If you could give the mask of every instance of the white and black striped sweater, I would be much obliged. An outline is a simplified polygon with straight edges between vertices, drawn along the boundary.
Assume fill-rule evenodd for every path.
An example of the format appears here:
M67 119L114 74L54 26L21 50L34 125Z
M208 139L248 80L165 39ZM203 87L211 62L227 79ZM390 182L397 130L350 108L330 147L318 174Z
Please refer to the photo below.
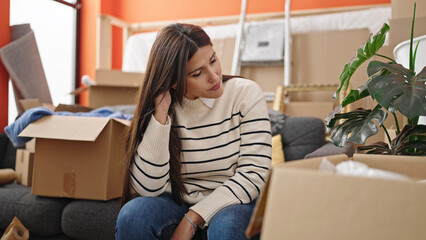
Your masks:
M131 168L131 183L134 189L142 196L157 196L164 192L170 192L171 188L169 180L169 153L168 149L169 137L171 127L177 128L182 142L182 170L183 180L188 193L184 195L184 200L192 205L191 209L201 215L207 224L216 213L223 208L230 205L248 203L256 199L263 188L269 171L271 160L271 132L266 104L263 93L259 86L254 81L238 78L233 78L224 83L224 92L222 96L216 99L206 99L200 98L193 100L184 99L183 105L175 104L177 123L163 125L159 123L152 116L142 141L138 147L138 153Z

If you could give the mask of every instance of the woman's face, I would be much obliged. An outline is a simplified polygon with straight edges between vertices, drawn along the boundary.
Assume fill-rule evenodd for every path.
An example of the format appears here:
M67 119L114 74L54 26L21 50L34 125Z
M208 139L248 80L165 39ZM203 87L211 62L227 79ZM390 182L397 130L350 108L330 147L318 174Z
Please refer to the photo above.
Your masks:
M223 93L223 87L221 65L219 60L216 55L216 54L211 45L207 45L198 49L197 51L188 62L186 72L187 73L186 80L186 88L185 97L189 99L195 99L199 97L208 98L216 98L220 97Z

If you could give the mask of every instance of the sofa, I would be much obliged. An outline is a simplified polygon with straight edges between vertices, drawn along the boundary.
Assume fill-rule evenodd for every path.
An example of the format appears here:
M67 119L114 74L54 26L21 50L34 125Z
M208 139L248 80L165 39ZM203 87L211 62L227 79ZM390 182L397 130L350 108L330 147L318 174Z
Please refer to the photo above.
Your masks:
M105 240L114 239L115 223L120 207L120 198L108 201L97 201L36 196L31 194L31 187L26 187L13 182L0 187L0 234L1 236L15 215L29 230L31 239L38 239L67 240L71 239L92 240L100 239ZM326 143L324 122L320 119L309 117L286 117L275 133L281 135L285 161L291 161L304 158L324 156L344 153L350 156L354 153L351 143L341 148L337 147L330 143ZM0 168L14 168L16 150L8 139L6 135L1 134L0 143Z

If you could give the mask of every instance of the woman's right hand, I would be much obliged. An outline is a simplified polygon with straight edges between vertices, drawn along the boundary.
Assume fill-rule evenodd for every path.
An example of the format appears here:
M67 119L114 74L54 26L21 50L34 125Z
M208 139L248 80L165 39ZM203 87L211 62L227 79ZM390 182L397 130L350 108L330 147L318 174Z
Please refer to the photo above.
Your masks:
M169 108L171 103L171 95L169 91L167 91L160 94L156 97L154 102L155 104L155 109L154 116L157 121L162 124L165 125L167 121L168 113Z

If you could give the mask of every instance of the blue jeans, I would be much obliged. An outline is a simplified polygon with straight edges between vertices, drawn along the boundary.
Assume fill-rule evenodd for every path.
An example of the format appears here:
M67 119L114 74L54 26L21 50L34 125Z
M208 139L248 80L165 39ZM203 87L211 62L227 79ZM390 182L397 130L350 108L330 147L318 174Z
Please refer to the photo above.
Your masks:
M170 194L164 194L157 197L139 197L132 200L125 204L120 211L117 219L116 232L116 240L160 239L170 239L171 236L186 212L189 211L189 204L177 205L172 199ZM239 205L232 205L225 208L218 212L211 220L209 227L198 231L193 239L202 239L207 237L210 240L234 240L245 239L245 231L250 219L255 203L253 202L249 204Z

